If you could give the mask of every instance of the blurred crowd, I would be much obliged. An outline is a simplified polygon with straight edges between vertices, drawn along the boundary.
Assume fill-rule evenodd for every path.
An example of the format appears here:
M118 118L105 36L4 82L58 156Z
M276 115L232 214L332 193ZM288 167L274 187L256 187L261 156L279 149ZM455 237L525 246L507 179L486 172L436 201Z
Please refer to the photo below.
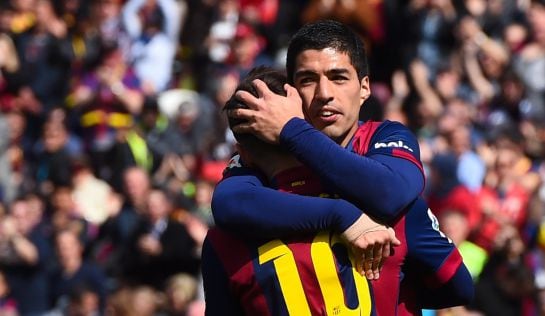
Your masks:
M476 283L476 301L470 306L432 313L442 315L545 315L545 0L0 0L0 315L203 315L204 305L199 273L200 249L208 227L214 225L210 210L211 195L235 146L221 109L239 81L255 65L266 65L283 69L288 39L302 24L324 18L338 19L354 28L365 40L370 64L372 97L362 108L361 119L393 119L408 125L419 138L422 158L428 179L424 196L439 219L441 230L459 247Z

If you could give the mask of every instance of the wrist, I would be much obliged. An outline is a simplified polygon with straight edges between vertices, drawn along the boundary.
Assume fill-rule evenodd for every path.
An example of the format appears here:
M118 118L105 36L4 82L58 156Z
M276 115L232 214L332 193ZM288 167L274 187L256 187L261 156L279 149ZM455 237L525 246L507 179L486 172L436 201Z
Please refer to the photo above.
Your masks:
M303 119L297 117L293 117L284 124L280 131L279 138L279 142L282 143L298 136L301 132L301 131L306 129L311 125Z
M348 242L352 242L362 235L366 233L374 230L382 226L374 221L365 214L362 214L356 221L341 234Z

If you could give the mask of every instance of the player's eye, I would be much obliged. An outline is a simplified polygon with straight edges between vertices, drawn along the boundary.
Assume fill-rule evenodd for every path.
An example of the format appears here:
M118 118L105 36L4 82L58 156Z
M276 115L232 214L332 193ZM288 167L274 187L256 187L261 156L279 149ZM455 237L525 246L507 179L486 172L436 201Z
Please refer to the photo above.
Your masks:
M298 79L297 82L300 85L307 85L313 82L314 81L312 77L302 77Z
M345 76L340 75L336 75L332 77L331 80L338 83L343 83L349 79Z

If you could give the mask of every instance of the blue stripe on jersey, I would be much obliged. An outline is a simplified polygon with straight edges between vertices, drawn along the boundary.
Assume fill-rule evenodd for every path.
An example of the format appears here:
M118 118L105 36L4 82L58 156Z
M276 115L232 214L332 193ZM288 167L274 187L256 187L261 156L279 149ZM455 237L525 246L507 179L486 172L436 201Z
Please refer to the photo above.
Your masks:
M355 285L355 281L353 275L352 268L351 270L352 265L349 258L348 249L343 245L338 243L332 246L332 251L335 257L339 274L339 276L344 292L346 304L349 308L354 309L359 306L359 301L357 295L357 291Z
M259 263L258 247L250 247L252 254L255 277L261 288L269 309L271 315L280 316L289 315L284 299L284 295L283 295L275 268L273 260L262 264Z

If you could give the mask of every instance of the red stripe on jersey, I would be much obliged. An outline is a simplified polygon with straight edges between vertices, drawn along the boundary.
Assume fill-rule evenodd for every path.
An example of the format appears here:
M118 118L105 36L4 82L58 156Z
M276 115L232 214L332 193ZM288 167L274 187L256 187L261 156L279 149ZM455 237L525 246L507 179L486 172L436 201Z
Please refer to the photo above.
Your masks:
M326 315L325 305L317 278L312 259L311 254L312 238L298 242L291 242L287 244L294 256L299 275L312 315Z
M433 288L439 287L448 282L455 274L458 269L462 263L462 258L458 250L454 249L445 260L439 269L433 276L433 278L429 278L426 282Z
M368 150L369 145L372 138L376 130L383 122L367 121L359 127L354 136L353 147L353 151L361 155L365 155Z
M420 161L414 157L414 156L407 152L403 150L397 148L393 148L395 149L392 149L392 154L393 156L403 158L412 162L417 165L422 172L423 172L423 168Z
M230 234L222 231L216 228L209 230L209 236L213 246L224 266L228 274L230 287L236 297L238 297L247 314L251 315L257 312L261 315L270 315L270 313L265 297L255 277L255 273L251 256L247 247L241 240Z
M420 161L410 154L405 151L395 148L392 150L392 154L396 157L400 157L408 160L414 163L420 170L424 179L424 183L423 188L424 189L426 185L426 179L424 170L422 165Z

